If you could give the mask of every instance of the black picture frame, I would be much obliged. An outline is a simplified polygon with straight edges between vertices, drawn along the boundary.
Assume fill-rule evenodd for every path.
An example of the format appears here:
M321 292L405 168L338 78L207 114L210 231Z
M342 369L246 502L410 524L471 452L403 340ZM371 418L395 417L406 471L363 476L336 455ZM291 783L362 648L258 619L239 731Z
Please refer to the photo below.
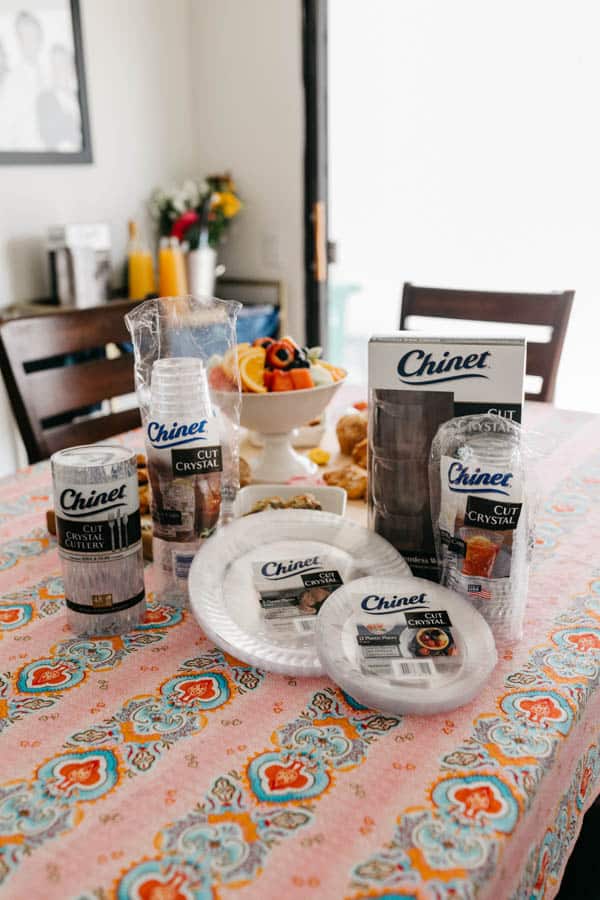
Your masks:
M327 75L328 53L327 47L328 17L328 0L302 0L303 26L303 66L305 133L304 164L304 262L305 284L305 325L307 346L322 346L327 354L328 336L328 127Z
M44 151L0 151L0 165L61 165L88 164L93 162L89 109L85 75L84 54L79 0L70 0L70 7L75 63L78 85L78 95L81 119L82 145L81 150L74 152ZM35 6L35 0L28 0L31 6Z

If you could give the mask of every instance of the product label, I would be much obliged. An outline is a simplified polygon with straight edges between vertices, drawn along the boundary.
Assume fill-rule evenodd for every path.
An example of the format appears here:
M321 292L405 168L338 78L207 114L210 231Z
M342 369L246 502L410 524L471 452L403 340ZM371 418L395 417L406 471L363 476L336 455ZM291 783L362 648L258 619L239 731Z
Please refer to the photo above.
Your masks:
M164 422L156 420L149 421L146 430L147 441L154 454L161 454L163 465L167 460L173 478L187 478L193 476L222 472L222 453L219 437L217 420L212 417L203 419L177 420Z
M466 524L481 527L491 531L498 530L513 530L517 527L522 508L522 503L506 503L468 495L464 519Z
M223 464L217 418L180 418L167 421L150 420L145 429L152 494L151 509L155 537L174 543L196 543L212 534L219 520L221 499L220 480ZM163 558L163 563L173 574L184 571L185 563L167 554Z
M182 579L187 581L193 560L195 556L194 552L176 550L173 552L172 557L173 572L176 579Z
M412 596L403 596L372 593L365 595L356 593L355 601L359 611L355 625L355 637L359 650L361 667L365 672L400 681L428 678L456 669L460 664L460 655L454 638L452 622L446 609L440 608L430 608L432 602L426 591ZM385 615L395 616L391 624L374 618Z
M222 471L222 451L220 446L202 446L171 451L172 469L175 477L188 477L194 475L203 475Z
M253 563L253 578L263 616L270 626L280 631L313 632L317 613L330 594L343 584L342 576L325 557L317 555L304 558L280 560L269 560Z
M515 465L502 465L500 459L493 464L470 456L468 462L444 456L440 460L441 495L440 512L438 525L444 565L448 586L483 601L502 599L508 591L517 532L522 517L523 495L521 472L515 469Z
M179 510L156 508L156 517L160 525L176 525L178 526L182 524L182 512Z
M91 558L95 556L125 556L137 551L141 537L137 476L135 474L120 482L96 483L92 485L72 485L55 481L55 502L58 544L63 558L79 559L83 557Z
M482 403L488 408L507 406L508 412L513 412L522 406L525 362L525 343L523 339L488 340L445 337L419 336L413 333L392 338L372 338L369 345L369 389L393 389L401 391L449 391L453 393L455 403Z
M126 610L136 605L144 599L145 595L145 590L143 589L131 597L121 601L115 601L113 593L91 594L90 603L79 603L66 596L65 601L68 608L80 613L97 615L107 613L113 613Z
M121 481L102 482L85 485L74 485L55 477L54 494L59 553L63 561L66 606L70 609L83 614L105 614L119 612L137 605L144 597L142 565L133 559L127 565L131 565L130 579L116 581L109 565L114 561L137 555L141 546L141 534L137 475L133 474ZM87 572L83 576L84 564Z

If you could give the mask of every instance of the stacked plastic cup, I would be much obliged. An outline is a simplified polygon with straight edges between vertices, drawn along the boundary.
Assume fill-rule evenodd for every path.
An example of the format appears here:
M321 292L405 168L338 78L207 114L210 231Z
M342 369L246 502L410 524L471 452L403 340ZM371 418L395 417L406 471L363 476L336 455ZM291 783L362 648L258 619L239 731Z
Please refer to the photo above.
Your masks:
M203 362L199 358L176 357L157 360L152 367L150 407L146 432L149 474L152 491L153 551L160 597L179 606L187 602L187 578L192 560L201 542L214 528L219 518L221 495L221 471L208 474L195 474L192 466L192 473L179 474L175 471L176 455L220 444L215 431L217 424L212 415L206 372Z
M440 424L453 416L453 394L441 392L400 391L388 389L372 390L369 459L370 476L369 516L372 527L402 553L415 575L437 581L439 577L430 514L428 467L431 442Z
M182 411L186 413L192 408L202 410L206 416L210 414L211 408L206 370L202 359L191 357L174 357L156 360L152 366L151 387L151 399L152 409L168 415Z

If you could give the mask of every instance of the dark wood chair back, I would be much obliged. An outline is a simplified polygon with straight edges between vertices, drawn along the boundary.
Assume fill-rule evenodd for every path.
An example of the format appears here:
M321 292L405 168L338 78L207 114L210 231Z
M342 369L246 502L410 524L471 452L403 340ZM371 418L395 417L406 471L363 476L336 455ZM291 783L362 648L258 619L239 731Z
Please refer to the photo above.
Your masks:
M0 365L16 420L31 464L46 458L58 449L105 439L140 425L139 409L135 408L93 416L80 421L71 421L58 425L51 423L63 414L88 409L104 401L134 392L133 354L125 352L110 360L102 351L96 358L64 366L64 356L105 347L109 344L121 344L131 341L123 317L136 303L123 301L83 310L62 310L32 317L7 320L0 325ZM42 360L52 361L54 368L35 369Z
M407 319L412 316L418 316L512 324L549 326L552 330L551 337L548 343L528 341L526 371L528 375L539 376L542 380L540 393L526 393L526 399L553 402L557 373L574 296L574 291L556 292L548 294L491 292L431 288L405 283L403 291L400 329L405 331Z

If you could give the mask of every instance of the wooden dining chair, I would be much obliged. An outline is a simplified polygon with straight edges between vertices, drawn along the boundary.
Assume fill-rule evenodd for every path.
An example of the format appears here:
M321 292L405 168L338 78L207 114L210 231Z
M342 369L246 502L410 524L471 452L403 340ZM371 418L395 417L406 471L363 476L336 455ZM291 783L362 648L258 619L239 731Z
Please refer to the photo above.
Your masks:
M557 373L574 297L574 291L546 293L512 293L431 288L405 283L403 290L400 329L406 330L407 319L414 316L523 325L547 326L551 328L550 340L546 343L527 340L526 374L542 378L541 388L538 393L526 393L526 399L550 402L554 399Z
M121 301L89 309L66 310L4 321L0 326L0 365L13 411L30 463L45 459L58 449L105 439L140 425L139 409L135 408L89 416L80 420L80 416L94 407L101 407L103 401L129 394L134 392L133 355L122 351L114 358L107 358L105 350L108 344L123 345L131 340L123 317L136 303ZM74 364L65 365L65 355L69 362Z

